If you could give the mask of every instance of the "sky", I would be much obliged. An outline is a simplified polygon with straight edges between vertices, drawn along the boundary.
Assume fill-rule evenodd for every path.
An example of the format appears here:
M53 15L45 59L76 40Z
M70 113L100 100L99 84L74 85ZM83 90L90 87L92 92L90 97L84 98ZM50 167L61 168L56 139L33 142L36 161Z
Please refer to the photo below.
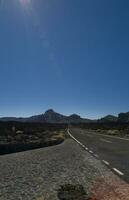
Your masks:
M120 112L129 112L129 0L66 0L0 0L0 116L30 116L35 114L42 113L47 109L51 108L58 112L68 115L74 113L80 114L81 116L91 118L99 118L110 113L116 115Z

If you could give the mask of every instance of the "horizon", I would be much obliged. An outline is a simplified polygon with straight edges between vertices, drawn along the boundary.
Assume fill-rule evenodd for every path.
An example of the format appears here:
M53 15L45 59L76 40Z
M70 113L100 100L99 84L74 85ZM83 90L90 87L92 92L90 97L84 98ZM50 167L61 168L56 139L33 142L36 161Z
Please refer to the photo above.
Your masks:
M0 117L14 116L19 117L31 116L46 110L51 107L58 111L67 115L71 113L76 113L83 117L91 119L97 119L109 114L116 115L121 112L127 112L129 109L129 80L128 76L129 72L128 63L129 65L129 59L128 55L129 51L129 2L125 1L107 0L108 1L98 0L87 1L69 0L50 0L46 1L38 0L8 0L6 1L0 1L0 80Z
M15 115L11 116L12 115L6 116L1 116L0 114L0 118L7 118L5 117L10 118L10 117L19 118L28 118L28 117L40 115L45 113L46 111L51 110L52 110L57 113L61 114L65 116L69 116L73 114L77 114L78 115L82 118L94 120L100 119L109 115L115 116L116 116L117 118L119 113L115 114L110 114L112 113L109 114L109 113L105 115L97 117L97 118L92 117L88 116L90 117L82 115L76 112L70 113L66 113L60 112L54 109L50 108L51 109L47 109L44 111L39 113L35 113L28 115L30 114L26 115L19 115L13 116ZM119 112L122 113L126 113L124 112Z

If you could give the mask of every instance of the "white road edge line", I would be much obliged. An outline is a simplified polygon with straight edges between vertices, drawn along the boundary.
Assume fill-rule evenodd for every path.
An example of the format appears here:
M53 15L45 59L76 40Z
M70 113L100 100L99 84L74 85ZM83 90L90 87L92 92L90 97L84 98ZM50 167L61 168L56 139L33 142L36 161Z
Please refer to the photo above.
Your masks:
M109 166L109 162L105 161L106 160L102 160L103 163Z
M68 133L72 139L73 139L79 144L86 150L88 151L88 149L89 148L85 147L85 145L84 145L80 142L74 137L72 135L68 129L67 131ZM94 152L90 150L89 149L89 153L94 154ZM99 157L96 153L96 157L98 158Z
M73 139L79 144L86 150L88 151L88 149L89 148L85 147L85 145L84 145L74 137L72 135L69 130L69 128L67 131L70 137ZM92 151L89 153L94 153Z
M86 148L85 149L89 150L87 149L89 148L85 147L86 146L84 145L80 142L74 137L72 135L69 131L68 129L67 131L71 138L72 138L79 144L84 147ZM125 174L123 173L117 169L115 168L112 169L118 174L122 176ZM101 161L107 165L109 165L109 163L107 161L103 160ZM96 154L93 155L98 158L99 156ZM95 152L92 151L88 151L93 154Z
M125 174L123 173L117 169L115 168L112 169L117 173L122 176Z
M67 130L69 135L70 135L71 139L72 138L79 144L83 147L85 147L85 145L84 145L74 137L72 135L69 131L70 130Z

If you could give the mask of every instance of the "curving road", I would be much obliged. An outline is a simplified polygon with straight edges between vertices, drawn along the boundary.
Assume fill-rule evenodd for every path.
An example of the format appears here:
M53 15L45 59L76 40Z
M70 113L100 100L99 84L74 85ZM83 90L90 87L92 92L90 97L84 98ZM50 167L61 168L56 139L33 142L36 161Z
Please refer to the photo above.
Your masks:
M113 171L123 178L125 180L128 182L129 182L129 139L127 139L116 137L99 134L94 131L85 130L74 128L70 128L70 130L69 130L72 136L78 141L85 146L84 148L92 154L99 159Z

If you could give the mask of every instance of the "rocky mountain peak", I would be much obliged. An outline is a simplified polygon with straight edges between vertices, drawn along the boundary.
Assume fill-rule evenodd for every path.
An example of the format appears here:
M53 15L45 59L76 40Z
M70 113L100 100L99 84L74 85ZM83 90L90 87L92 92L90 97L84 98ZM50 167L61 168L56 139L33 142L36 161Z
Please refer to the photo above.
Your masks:
M52 114L56 112L52 109L48 109L45 113L46 114Z

